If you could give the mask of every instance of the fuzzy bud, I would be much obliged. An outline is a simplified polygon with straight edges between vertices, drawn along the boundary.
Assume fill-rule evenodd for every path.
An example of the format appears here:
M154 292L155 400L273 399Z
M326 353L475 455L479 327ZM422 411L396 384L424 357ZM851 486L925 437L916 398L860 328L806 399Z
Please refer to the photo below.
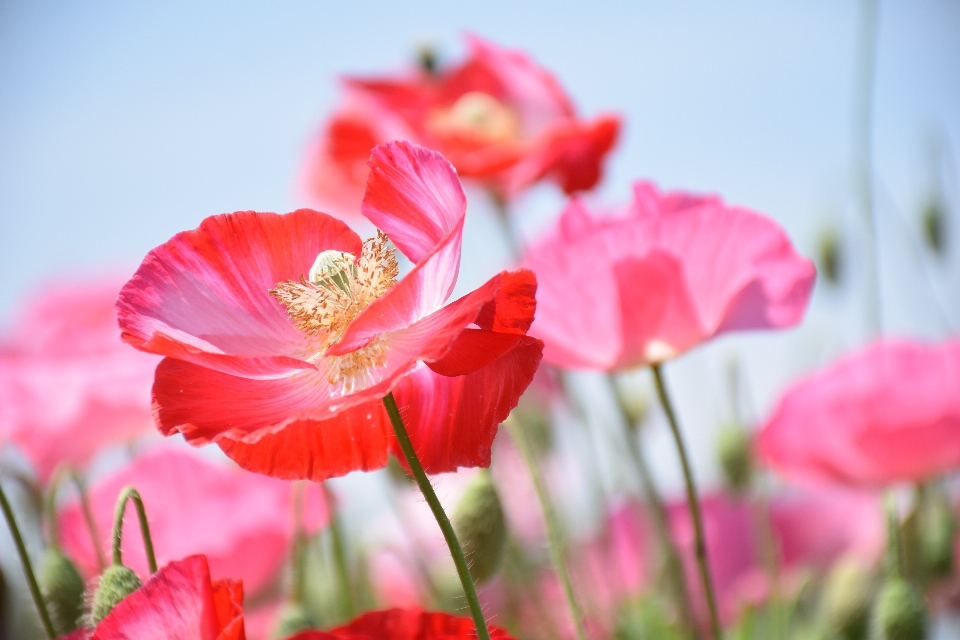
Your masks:
M719 462L729 489L735 493L739 493L749 488L753 476L752 443L751 435L745 430L737 426L729 426L720 431L717 443Z
M871 601L874 591L873 583L869 575L857 560L848 557L836 563L828 576L824 586L821 604L821 615L823 626L829 637L833 637L839 640L864 640L867 634Z
M49 546L46 551L39 570L38 578L54 627L59 634L66 634L76 629L83 612L85 584L73 562L56 546Z
M99 578L99 583L94 595L92 603L91 616L93 624L97 624L110 613L115 606L125 598L142 586L141 581L131 569L123 565L115 564L107 568Z
M317 626L301 604L294 603L289 603L279 617L273 632L272 638L286 638L306 630L313 629Z
M891 578L886 581L874 605L870 626L870 640L923 640L926 634L927 622L927 614L923 596L915 586L900 578Z
M457 506L454 514L453 523L469 563L471 575L477 583L486 581L496 573L502 559L506 541L506 529L505 518L500 499L488 471L482 470L470 483Z

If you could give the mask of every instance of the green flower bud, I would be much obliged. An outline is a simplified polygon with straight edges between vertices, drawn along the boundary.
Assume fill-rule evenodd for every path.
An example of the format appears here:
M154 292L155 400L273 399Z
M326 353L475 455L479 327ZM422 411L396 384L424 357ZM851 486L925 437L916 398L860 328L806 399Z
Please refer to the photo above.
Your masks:
M843 262L843 257L842 246L838 234L833 230L828 230L821 235L818 248L818 263L820 272L828 282L835 285L839 283L842 276Z
M927 626L927 614L923 596L916 587L900 578L893 578L886 581L874 605L870 625L870 640L924 640Z
M855 559L845 558L836 563L828 576L824 586L821 603L821 613L822 625L828 636L842 640L864 640L867 636L870 608L874 587L869 574Z
M470 572L476 583L484 582L495 574L503 557L506 540L506 531L505 518L500 499L488 471L483 469L468 485L454 513L453 523L470 566Z
M957 520L947 500L943 498L931 503L925 511L921 514L919 534L920 557L924 575L934 579L946 577L952 574L954 563L954 542L957 530Z
M75 630L83 613L85 584L73 562L56 546L48 547L41 564L38 576L38 581L42 589L51 619L58 634L64 635Z
M115 564L107 568L100 577L99 582L92 601L91 617L94 625L99 624L119 602L142 586L141 582L134 572L126 566Z
M273 631L273 637L279 639L288 637L303 631L316 628L316 625L304 608L300 604L294 603L290 603L281 614Z
M943 204L939 199L933 198L924 209L922 216L922 227L924 239L929 247L939 256L943 256L946 250L945 215Z
M753 472L752 449L752 435L738 426L729 426L720 431L717 444L719 461L726 482L731 491L738 493L748 489L752 480Z

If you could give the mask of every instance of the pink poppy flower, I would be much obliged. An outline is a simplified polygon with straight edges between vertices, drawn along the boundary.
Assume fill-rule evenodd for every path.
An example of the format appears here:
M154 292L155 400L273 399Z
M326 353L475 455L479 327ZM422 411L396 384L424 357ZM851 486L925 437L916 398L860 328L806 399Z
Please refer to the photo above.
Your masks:
M305 631L292 636L287 640L464 640L477 637L472 619L436 612L427 612L417 609L394 609L365 613L348 624L329 631ZM510 636L501 629L491 626L489 629L492 640L511 640Z
M107 556L111 543L110 535L117 496L125 486L134 485L143 497L159 564L194 553L204 553L215 578L230 576L242 579L249 593L258 594L274 581L288 557L294 534L293 488L289 483L253 474L202 458L191 451L163 447L137 458L128 466L96 482L90 489L91 508L100 533L102 550ZM96 575L96 556L80 506L75 502L64 505L59 514L61 542L67 554L77 561L82 571L89 576ZM122 540L124 563L142 576L149 575L142 542L132 518L128 516L125 535ZM316 530L327 520L320 487L312 487L304 502L304 521L308 530Z
M373 146L391 139L408 138L440 151L455 165L460 175L480 182L507 200L529 185L546 178L557 182L567 194L590 189L600 180L602 162L617 140L621 120L610 113L589 121L578 119L571 101L554 77L522 52L507 50L474 36L467 36L468 56L462 63L434 74L419 70L395 77L367 79L345 78L346 100L324 126L310 153L302 181L309 197L339 213L353 213L362 196L367 170L365 163Z
M61 639L69 640L245 640L242 605L243 589L240 582L229 580L211 580L206 558L202 555L194 555L166 565L147 580L145 584L124 599L92 630L82 628Z
M158 357L132 351L116 335L117 320L114 304L123 280L105 279L46 288L24 308L0 344L0 438L19 447L32 464L41 481L46 481L59 462L83 467L102 447L131 439L152 426L149 389Z
M934 345L905 340L877 341L861 351L843 357L830 366L793 384L783 395L756 439L760 458L785 476L805 481L834 482L865 486L882 486L893 482L919 482L956 469L960 461L960 341L950 341Z
M466 200L454 168L437 153L406 142L391 142L374 149L362 213L383 231L365 243L342 222L325 214L303 209L286 215L244 212L207 218L196 231L183 232L149 253L131 281L121 291L118 306L123 339L138 348L167 356L158 367L152 395L159 429L167 436L178 431L194 446L213 442L245 469L282 478L321 479L385 466L390 449L403 459L381 401L392 390L426 471L433 473L489 464L491 443L498 428L532 378L541 358L542 342L526 335L535 307L536 280L529 271L503 272L452 304L444 306L455 285L459 266ZM415 266L399 281L396 261L386 235Z
M790 327L800 322L807 305L816 272L812 262L798 255L783 229L770 219L746 209L726 205L717 197L661 192L649 182L634 184L634 201L619 215L601 216L590 213L581 201L571 201L555 227L531 247L522 265L538 274L538 311L533 331L545 340L545 361L562 367L619 370L668 360L708 339L728 331ZM576 292L576 304L571 304L571 292Z

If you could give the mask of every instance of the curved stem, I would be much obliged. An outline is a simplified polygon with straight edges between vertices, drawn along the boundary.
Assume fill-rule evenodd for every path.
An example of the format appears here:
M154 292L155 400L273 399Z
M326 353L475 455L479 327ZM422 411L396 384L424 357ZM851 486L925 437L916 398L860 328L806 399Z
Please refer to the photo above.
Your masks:
M548 538L550 555L554 569L561 581L567 602L574 624L577 639L582 640L586 638L583 621L583 615L575 596L565 561L563 551L564 544L561 530L552 501L544 484L529 444L521 427L514 423L509 430L527 466L534 484L535 490L543 512Z
M670 426L681 463L685 481L689 509L694 526L695 540L695 556L709 609L711 629L714 640L721 640L722 632L718 614L717 605L707 560L707 553L702 518L701 508L691 467L675 414L664 384L660 364L651 365L659 397Z
M348 620L354 619L356 612L355 596L346 557L346 552L341 520L336 505L335 497L326 483L321 483L329 516L329 524L335 567L343 596L344 612Z
M142 499L137 490L133 486L128 486L122 490L118 499L115 512L113 531L113 539L112 560L114 565L122 565L122 554L121 550L123 519L127 502L132 499L136 507L141 533L148 562L149 569L151 574L156 573L158 569L148 523Z
M0 505L16 546L31 594L48 637L52 640L56 637L56 632L48 612L28 554L19 528L16 523L13 512L2 486L0 486Z
M417 456L405 427L393 394L389 393L383 399L383 403L389 416L396 436L408 465L441 530L454 562L473 618L477 635L480 640L490 640L490 636L471 575L461 546L454 530Z
M644 456L639 435L635 433L630 416L620 398L613 375L607 374L607 379L616 399L627 431L629 456L640 479L644 497L649 509L664 557L664 567L668 574L680 616L684 624L693 619L693 610L689 597L680 556L670 531L668 515L655 480ZM631 440L629 436L637 436Z

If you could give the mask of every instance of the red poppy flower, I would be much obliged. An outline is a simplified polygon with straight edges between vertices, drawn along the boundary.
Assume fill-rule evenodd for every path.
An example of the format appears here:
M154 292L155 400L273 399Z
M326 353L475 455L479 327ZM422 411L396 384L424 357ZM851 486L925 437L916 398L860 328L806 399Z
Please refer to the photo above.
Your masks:
M571 201L556 227L532 246L522 265L536 272L538 281L538 312L533 331L545 339L545 360L560 367L618 370L665 361L716 335L735 330L789 327L799 322L807 306L815 275L813 263L797 254L782 228L770 219L743 208L727 206L718 197L701 197L678 192L663 194L651 183L639 182L634 185L634 201L621 215L599 216L590 213L581 201ZM571 291L576 291L577 303L571 305Z
M243 589L240 582L228 580L211 580L206 558L202 555L194 555L167 565L151 577L146 583L123 600L93 629L81 629L63 638L67 640L245 640L244 624L242 614Z
M164 435L179 432L194 446L213 442L246 469L278 477L319 479L385 466L389 449L401 454L381 401L392 390L426 470L433 473L489 464L490 447L497 428L531 380L541 357L542 341L525 336L535 309L536 280L529 271L503 272L460 299L444 307L457 279L466 201L453 167L439 154L406 142L391 142L374 149L362 213L383 231L365 243L339 219L307 209L285 215L245 212L209 217L195 231L183 232L150 253L120 295L118 306L123 338L135 347L167 356L158 367L153 392L156 421ZM415 266L397 282L397 264L386 235Z
M456 167L461 176L477 180L507 199L528 185L545 178L555 180L568 194L592 188L599 181L603 159L616 142L620 126L619 117L607 114L590 121L578 120L571 101L554 77L521 52L507 50L473 36L467 36L468 58L458 65L433 75L421 70L398 77L367 79L345 78L346 99L339 110L329 119L311 151L304 173L304 187L310 197L338 212L353 212L362 196L367 169L365 163L372 146L390 139L409 138L442 152Z
M152 422L148 390L158 358L129 350L117 337L114 304L123 280L108 278L46 288L24 309L0 344L0 439L14 442L32 463L40 479L45 481L60 462L83 467L102 447L127 440L149 429Z
M348 624L330 631L305 631L292 636L287 640L465 640L477 637L473 620L444 613L427 612L416 609L390 609L372 612L362 615ZM504 630L491 626L489 629L492 640L512 640Z
M252 474L204 459L193 452L180 449L160 448L137 458L127 466L97 481L90 489L91 508L101 536L101 547L105 554L110 549L112 524L117 497L124 487L131 485L137 488L145 503L159 564L197 552L204 554L215 577L241 578L249 594L258 594L275 579L287 558L293 538L293 498L291 484L282 481ZM59 519L61 543L70 557L76 560L86 575L96 575L97 559L80 506L74 501L60 509ZM142 543L138 535L125 535L122 540L124 563L141 576L149 575ZM325 519L326 513L317 513L323 500L315 488L303 510L309 529L316 530Z
M758 435L757 445L761 458L783 475L800 480L879 486L903 481L920 482L960 467L960 342L954 341L933 345L904 340L878 341L863 350L844 357L827 368L793 384L781 397L773 413Z

